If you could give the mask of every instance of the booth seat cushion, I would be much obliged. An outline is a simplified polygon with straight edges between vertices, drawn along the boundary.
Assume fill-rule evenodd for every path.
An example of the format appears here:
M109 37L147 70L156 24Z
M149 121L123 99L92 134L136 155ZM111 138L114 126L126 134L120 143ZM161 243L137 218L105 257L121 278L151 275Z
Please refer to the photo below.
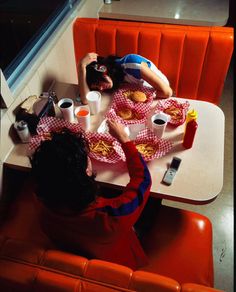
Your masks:
M57 250L48 250L34 244L20 240L12 239L0 236L1 247L0 254L0 287L4 292L12 291L16 292L21 291L38 291L42 292L71 291L88 292L133 291L146 292L155 291L168 292L172 291L199 292L219 292L220 290L194 283L183 283L182 285L174 279L158 274L145 271L133 271L127 267L100 260L89 260L80 256Z
M207 287L193 283L184 283L181 287L181 291L184 292L200 292L198 291L205 292L213 292L216 290L213 288ZM222 292L224 291L222 290L218 290Z
M142 240L142 244L149 259L149 265L145 266L142 270L158 273L168 277L173 277L180 283L191 282L213 287L214 283L213 258L212 249L213 245L212 238L212 225L208 218L197 213L181 209L180 209L163 206L158 211L157 218L156 218L151 230Z
M98 260L89 260L80 256L56 250L44 250L39 246L19 240L0 237L2 244L0 252L0 287L6 291L63 291L145 291L149 292L154 291L180 291L180 284L173 279L159 275L143 271L134 271L127 267L109 262Z
M180 284L175 280L169 277L145 271L133 271L129 268L108 262L99 260L89 260L80 256L56 250L48 250L36 245L32 246L32 244L21 240L11 239L0 236L1 247L0 254L0 286L3 292L14 291L16 292L21 291L56 292L60 291L97 292L125 291L154 292L158 291L163 292L180 291L191 292L189 291L198 292L219 292L220 290L193 283Z
M96 52L102 56L113 54L120 56L130 53L140 54L154 62L157 67L166 75L175 94L178 97L203 100L217 104L219 103L221 94L233 51L233 28L227 27L202 27L179 25L171 25L165 24L110 20L87 18L78 18L74 21L73 28L73 33L75 57L76 64L78 64L80 59L88 52Z
M164 206L158 207L154 224L149 234L144 237L143 244L151 264L138 271L134 271L127 267L95 259L89 260L82 256L58 250L42 232L35 209L31 186L27 182L12 204L6 222L2 222L0 230L0 287L16 287L17 289L6 288L2 291L31 291L32 285L35 285L33 291L74 291L79 287L83 287L82 291L124 291L121 289L129 289L133 291L180 291L182 284L191 282L200 285L205 284L209 287L213 285L211 222L203 216L192 212ZM53 290L52 285L61 286L61 281L70 288L58 290ZM95 285L101 285L105 290L95 290Z

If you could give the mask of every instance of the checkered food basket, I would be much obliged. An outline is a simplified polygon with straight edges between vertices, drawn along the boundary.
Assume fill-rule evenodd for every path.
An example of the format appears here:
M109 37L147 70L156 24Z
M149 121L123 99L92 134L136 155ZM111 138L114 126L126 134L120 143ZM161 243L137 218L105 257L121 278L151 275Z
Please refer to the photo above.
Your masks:
M99 161L109 163L115 163L121 160L125 161L125 155L121 146L121 145L114 137L107 133L95 133L89 132L85 135L89 142L90 150L89 156Z
M141 86L137 84L131 84L125 83L122 87L113 94L113 102L117 103L121 103L122 102L128 106L129 107L135 108L136 111L142 112L146 112L150 110L150 107L156 94L154 89L152 88ZM145 94L147 98L145 102L137 102L133 101L130 97L133 92L136 92L134 91L139 91Z
M156 112L161 111L169 115L170 115L171 119L170 118L169 124L176 126L182 125L185 122L187 113L188 110L190 105L188 101L183 102L175 99L168 99L164 100L159 100L156 106L155 111Z
M150 161L156 158L159 158L163 156L170 151L173 146L173 145L170 141L163 139L158 138L150 129L147 128L143 130L136 136L136 138L134 142L138 150L141 154L143 157L145 161Z
M53 117L43 117L45 118L41 118L37 126L36 130L37 134L31 137L29 144L29 148L30 150L34 150L40 145L41 141L48 140L49 140L51 136L50 136L52 132L56 132L60 131L65 128L69 129L70 130L75 133L81 132L84 133L83 129L81 128L80 124L76 123L71 123L68 121L61 119L60 119Z

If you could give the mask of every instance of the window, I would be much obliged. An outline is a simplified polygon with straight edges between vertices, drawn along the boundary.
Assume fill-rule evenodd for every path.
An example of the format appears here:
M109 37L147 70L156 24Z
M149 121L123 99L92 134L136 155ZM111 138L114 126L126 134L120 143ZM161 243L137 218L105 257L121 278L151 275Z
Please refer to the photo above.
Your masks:
M81 0L42 0L38 1L26 0L0 0L0 32L1 36L0 53L0 66L7 80L9 86L11 89L17 78L39 50L58 26L73 9L75 4L79 3Z

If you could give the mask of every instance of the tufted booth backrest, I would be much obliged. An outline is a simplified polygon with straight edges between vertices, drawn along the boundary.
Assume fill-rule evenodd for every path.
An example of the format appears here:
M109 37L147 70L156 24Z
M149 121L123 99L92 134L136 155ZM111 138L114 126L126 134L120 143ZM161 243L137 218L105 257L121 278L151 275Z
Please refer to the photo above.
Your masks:
M174 25L167 25L152 23L146 23L129 21L121 21L86 18L77 18L74 23L73 30L75 56L76 64L87 52L96 52L102 56L113 54L120 56L130 53L134 53L139 54L153 61L157 66L168 78L176 96L184 98L204 100L217 104L219 103L224 83L230 63L233 50L233 28L227 27L201 27Z
M76 255L57 250L45 250L30 243L17 240L0 237L0 286L3 291L38 291L42 292L67 291L76 291L81 292L88 291L92 292L131 291L145 291L149 292L156 291L180 291L180 284L176 281L170 278L144 271L134 271L127 267L99 260L92 260Z
M186 283L181 285L174 279L157 274L144 271L134 271L127 267L109 262L94 259L90 260L81 256L57 250L48 250L28 242L4 237L0 235L0 283L1 291L8 292L12 291L16 292L20 291L49 292L106 292L123 291L130 292L134 291L145 292L154 292L158 291L163 292L179 291L188 292L223 292L217 289L193 283Z

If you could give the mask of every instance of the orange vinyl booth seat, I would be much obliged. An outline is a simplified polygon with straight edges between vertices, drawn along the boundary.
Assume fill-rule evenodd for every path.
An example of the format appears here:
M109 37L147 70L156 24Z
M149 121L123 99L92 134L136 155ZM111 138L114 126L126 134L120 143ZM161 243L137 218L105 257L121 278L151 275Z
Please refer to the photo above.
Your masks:
M176 280L160 275L143 271L133 271L127 267L95 259L92 260L76 255L57 250L46 250L36 245L26 242L0 237L0 245L1 249L0 260L0 285L1 291L8 292L26 291L45 292L77 292L100 292L123 291L156 292L156 291L165 292L171 291L200 292L216 292L220 290L193 283L186 283L181 286Z
M109 20L86 18L77 18L74 23L73 27L74 47L76 64L78 64L80 59L88 52L96 52L102 56L113 54L120 56L130 53L139 54L153 61L158 68L166 75L174 92L175 96L185 98L203 100L217 104L220 102L220 98L231 59L233 48L233 28L227 27L203 27L149 23Z
M79 255L60 250L46 236L41 229L35 206L32 191L27 185L19 194L10 207L7 216L0 227L0 290L5 292L12 291L37 291L41 292L66 291L92 292L125 291L154 292L181 291L190 292L221 291L213 288L212 224L207 217L190 211L173 208L161 205L158 209L154 225L149 234L145 236L142 244L150 263L141 269L134 271L127 267L109 262L96 259L89 259Z

